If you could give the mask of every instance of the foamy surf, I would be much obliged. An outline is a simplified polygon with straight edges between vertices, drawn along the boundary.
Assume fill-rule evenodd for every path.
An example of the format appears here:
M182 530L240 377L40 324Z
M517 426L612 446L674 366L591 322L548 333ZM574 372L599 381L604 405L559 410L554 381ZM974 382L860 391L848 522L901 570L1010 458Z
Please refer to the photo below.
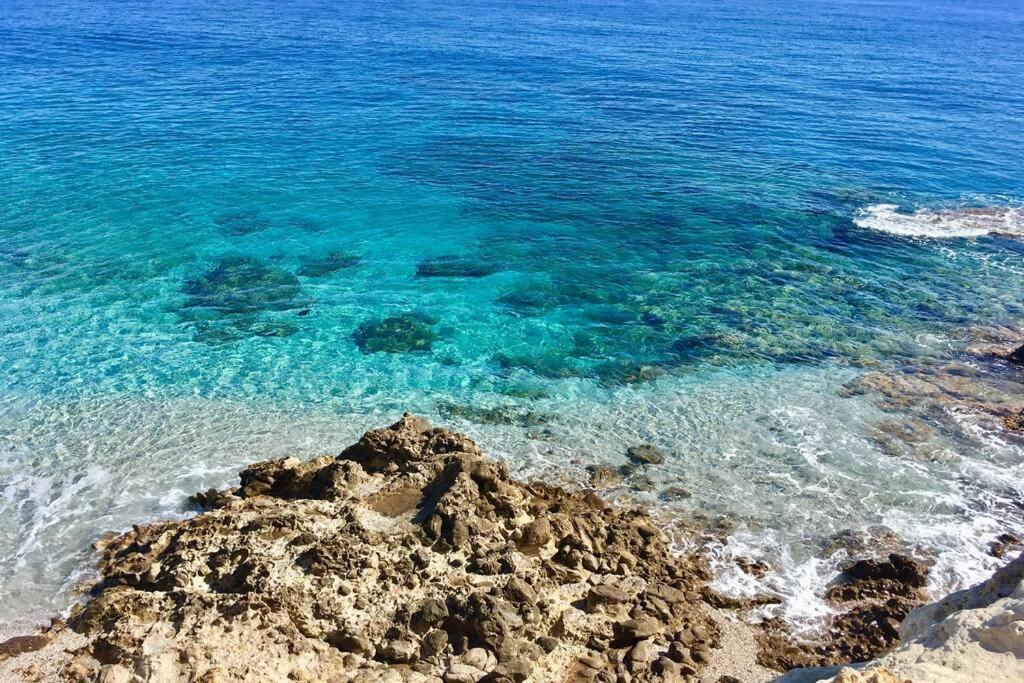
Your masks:
M941 210L919 209L909 213L901 211L897 204L871 204L860 210L852 221L859 227L904 236L941 239L946 238L966 238L988 236L1024 237L1024 207L990 207L949 209Z

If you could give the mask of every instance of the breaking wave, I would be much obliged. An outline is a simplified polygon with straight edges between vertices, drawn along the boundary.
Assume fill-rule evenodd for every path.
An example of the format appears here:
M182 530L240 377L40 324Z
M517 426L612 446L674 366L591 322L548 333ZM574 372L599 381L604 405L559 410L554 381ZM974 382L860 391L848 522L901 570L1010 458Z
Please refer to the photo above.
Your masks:
M1024 237L1024 207L998 207L964 208L939 210L919 209L912 212L903 212L895 204L874 204L861 209L852 221L859 227L905 236L932 238L963 238L989 236Z

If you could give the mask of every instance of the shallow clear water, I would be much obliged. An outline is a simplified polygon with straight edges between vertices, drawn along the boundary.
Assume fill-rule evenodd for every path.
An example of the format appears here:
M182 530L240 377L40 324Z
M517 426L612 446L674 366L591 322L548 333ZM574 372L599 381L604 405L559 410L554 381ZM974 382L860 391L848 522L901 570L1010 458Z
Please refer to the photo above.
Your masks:
M1024 317L1021 211L1024 194L1024 9L1016 2L758 2L556 3L257 3L189 1L160 3L8 0L0 6L0 521L0 619L62 608L98 534L139 520L184 513L187 492L230 482L243 464L269 455L330 453L408 408L468 431L522 474L581 475L587 463L622 464L627 446L652 441L671 454L639 496L661 505L666 487L683 486L694 495L670 505L736 518L741 528L721 553L765 554L778 569L768 580L791 617L812 619L824 606L812 594L834 568L815 560L823 537L879 522L940 553L935 591L979 578L994 565L983 548L1001 530L1020 527L1022 448L965 421L945 421L933 440L955 456L936 463L893 458L871 438L872 425L887 417L866 397L846 397L839 388L868 364L896 365L942 353L973 323L996 323ZM732 591L755 590L727 571L720 582Z

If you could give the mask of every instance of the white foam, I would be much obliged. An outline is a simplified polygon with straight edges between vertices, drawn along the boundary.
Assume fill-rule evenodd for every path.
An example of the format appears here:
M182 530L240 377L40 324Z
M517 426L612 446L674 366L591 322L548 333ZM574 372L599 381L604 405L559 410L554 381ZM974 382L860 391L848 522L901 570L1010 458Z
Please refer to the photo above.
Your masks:
M942 239L947 238L966 238L993 235L1016 237L1024 237L1024 207L996 206L980 208L964 208L940 210L918 209L910 213L900 211L896 204L872 204L860 210L852 221L859 227L905 236Z

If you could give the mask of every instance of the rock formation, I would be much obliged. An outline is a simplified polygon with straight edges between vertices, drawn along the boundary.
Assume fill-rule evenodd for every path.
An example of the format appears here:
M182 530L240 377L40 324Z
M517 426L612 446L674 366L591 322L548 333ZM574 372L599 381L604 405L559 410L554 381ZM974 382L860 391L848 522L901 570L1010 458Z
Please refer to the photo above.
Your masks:
M892 652L857 671L845 668L832 680L836 683L866 683L910 680L916 683L972 683L976 681L1024 681L1024 556L1020 556L989 579L971 588L954 593L939 601L913 610L900 626L901 645Z
M89 639L61 674L70 681L205 681L279 680L314 681L442 681L684 680L697 674L717 644L718 630L699 602L706 569L697 557L674 557L644 511L607 505L594 494L511 480L506 466L486 460L470 439L407 415L391 427L371 431L338 456L303 462L293 458L256 463L241 473L239 487L196 497L209 510L191 519L139 526L105 543L99 563L101 578L88 601L72 615L69 626Z

